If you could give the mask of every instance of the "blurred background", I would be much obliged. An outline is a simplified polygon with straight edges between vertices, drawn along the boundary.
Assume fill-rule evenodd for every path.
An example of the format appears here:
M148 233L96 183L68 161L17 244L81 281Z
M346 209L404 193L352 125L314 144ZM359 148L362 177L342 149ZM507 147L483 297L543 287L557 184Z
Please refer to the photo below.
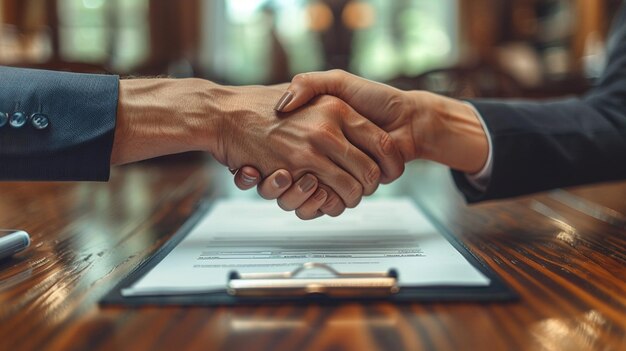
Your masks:
M604 45L611 20L621 2L614 0L262 0L0 0L0 64L81 72L105 72L123 75L148 76L201 77L228 84L269 84L287 81L298 72L338 68L406 89L427 89L455 97L547 97L584 92L603 69L605 53Z

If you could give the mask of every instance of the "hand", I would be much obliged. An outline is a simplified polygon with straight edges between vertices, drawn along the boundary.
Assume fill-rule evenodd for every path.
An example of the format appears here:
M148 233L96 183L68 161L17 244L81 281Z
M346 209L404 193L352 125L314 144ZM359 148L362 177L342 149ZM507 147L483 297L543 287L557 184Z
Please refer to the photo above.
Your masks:
M328 94L337 96L349 104L357 111L388 132L401 153L403 163L420 157L421 153L418 146L424 144L416 140L414 133L413 118L417 106L407 93L382 84L376 83L359 78L342 71L336 71L303 74L297 75L277 105L277 110L287 112L296 110L318 95ZM327 204L321 204L307 194L290 189L285 191L285 195L279 194L268 186L260 186L258 190L260 195L265 198L278 198L278 204L290 203L289 210L295 206L297 216L304 219L315 218L325 211ZM241 188L242 180L235 177L235 183ZM336 215L342 214L344 208L331 214ZM255 172L254 168L247 168L247 172ZM340 205L335 203L333 209L337 210ZM317 212L312 210L315 206L319 206ZM331 197L328 201L333 202Z
M405 162L418 158L432 160L469 174L478 172L486 162L489 150L487 138L479 119L469 105L460 101L422 91L402 91L386 85L370 81L340 70L308 73L295 76L283 98L284 103L277 110L287 112L295 110L317 95L327 94L339 97L361 114L389 133L395 143L399 148Z
M301 106L316 95L329 94L339 97L350 104L355 110L371 120L390 134L398 146L406 162L418 158L430 159L468 173L474 173L481 169L485 162L489 151L486 135L476 115L468 105L461 102L421 91L405 92L382 84L369 81L339 70L334 71L302 74L295 77L287 91L280 100L277 110L284 111L291 111ZM305 203L304 194L292 201ZM259 192L263 193L267 189L259 188Z
M300 187L300 193L308 193L317 188L318 180L335 190L346 206L353 207L357 205L362 195L368 195L374 192L381 179L395 179L402 173L404 164L400 154L391 140L389 135L361 116L343 102L333 97L318 97L305 107L283 116L277 115L268 101L277 100L282 90L263 87L244 87L240 88L226 88L225 94L232 96L223 107L218 146L213 154L222 163L234 169L247 164L254 164L259 170L261 175L267 175L275 169L287 169L296 178L303 178L295 184ZM307 172L313 176L304 176Z

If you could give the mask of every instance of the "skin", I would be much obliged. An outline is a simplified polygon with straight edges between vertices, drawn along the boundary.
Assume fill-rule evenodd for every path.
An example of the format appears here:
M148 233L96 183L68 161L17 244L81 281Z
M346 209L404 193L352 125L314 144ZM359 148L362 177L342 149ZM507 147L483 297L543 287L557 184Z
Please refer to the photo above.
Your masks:
M282 95L284 88L255 86L235 87L223 86L199 79L135 79L120 81L117 122L111 160L112 164L122 164L169 154L198 150L209 152L218 161L231 169L238 169L245 165L254 164L256 168L251 176L243 171L237 175L247 184L267 177L268 183L261 183L260 189L265 189L268 198L275 196L268 188L272 181L280 185L289 185L289 190L281 192L279 204L285 210L297 209L308 216L314 209L316 215L323 213L338 214L346 207L355 207L363 196L373 193L381 181L390 181L400 176L404 168L402 156L389 134L361 115L340 99L329 96L313 97L305 106L285 112L274 111L274 104ZM300 201L303 195L310 202ZM286 172L273 173L278 169ZM317 206L321 201L325 206Z
M386 85L370 81L339 70L302 74L294 77L286 93L293 97L279 110L289 112L304 106L317 96L326 95L336 96L388 133L399 150L405 163L419 158L438 162L465 173L474 174L481 170L486 162L489 153L487 137L478 117L471 106L463 102L423 91L402 91ZM288 203L290 208L294 206L299 217L306 219L315 218L315 207L324 208L320 200L299 192L295 197L291 187L272 188L270 185L277 173L287 177L286 170L281 170L260 183L258 190L264 198L277 198L279 203ZM259 171L252 167L244 167L235 178L235 183L241 188L241 174L255 174Z

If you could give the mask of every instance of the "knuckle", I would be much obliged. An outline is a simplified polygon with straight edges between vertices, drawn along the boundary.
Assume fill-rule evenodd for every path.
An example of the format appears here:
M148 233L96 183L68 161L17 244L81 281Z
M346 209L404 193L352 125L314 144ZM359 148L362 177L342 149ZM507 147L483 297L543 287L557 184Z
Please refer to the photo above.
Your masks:
M343 116L349 113L350 109L349 105L342 100L338 98L333 96L325 95L326 96L321 96L319 100L326 112L326 114L332 117Z
M381 182L382 176L382 172L378 165L373 164L370 169L365 175L365 180L363 186L363 195L367 196L373 194L376 190Z
M395 167L391 167L391 169L386 171L384 177L381 177L381 183L386 184L390 183L395 180L397 179L404 173L405 167L404 163L400 163Z
M378 145L383 155L390 155L394 152L395 146L389 134L385 132L381 132L378 136Z
M326 211L332 210L333 209L337 207L341 202L341 200L335 195L328 197L326 201L321 208Z
M348 188L346 202L346 206L349 208L353 208L357 206L361 199L363 195L363 187L360 183L356 182L352 182L352 183Z
M325 121L321 122L317 125L316 132L319 133L319 136L325 136L334 137L336 133L337 127L332 123L328 121Z
M292 80L292 83L301 84L306 84L308 80L308 74L304 73L300 73L300 74L295 75Z
M381 170L378 166L376 163L372 164L367 172L366 177L367 182L370 184L378 184L380 180L381 174Z
M337 145L339 142L339 138L337 134L337 130L338 130L337 126L329 122L320 122L314 132L311 135L312 139L316 141L321 142L325 144L331 143L333 145Z
M404 110L406 109L407 104L403 95L401 94L395 93L391 93L393 94L389 94L384 104L384 106L387 111L391 111L393 113L399 113Z

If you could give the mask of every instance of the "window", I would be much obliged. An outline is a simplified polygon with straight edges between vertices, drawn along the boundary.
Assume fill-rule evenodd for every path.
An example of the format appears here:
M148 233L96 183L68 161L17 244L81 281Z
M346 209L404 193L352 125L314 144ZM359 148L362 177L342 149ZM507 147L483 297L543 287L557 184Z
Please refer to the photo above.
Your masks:
M117 70L127 70L142 62L148 54L148 0L59 0L61 57L65 60L98 63L107 63Z
M340 67L366 77L381 80L391 79L400 75L416 75L426 70L452 64L457 60L457 0L411 0L399 1L377 0L344 1L339 11L331 6L342 1L325 2L321 0L223 0L223 7L212 0L205 0L206 12L212 25L204 30L204 35L212 39L205 41L204 56L217 75L228 81L236 83L264 83L285 80L298 72L326 69L336 67L334 58L339 56ZM345 38L347 33L347 42L335 41L337 37ZM346 56L345 64L341 64L341 55Z

